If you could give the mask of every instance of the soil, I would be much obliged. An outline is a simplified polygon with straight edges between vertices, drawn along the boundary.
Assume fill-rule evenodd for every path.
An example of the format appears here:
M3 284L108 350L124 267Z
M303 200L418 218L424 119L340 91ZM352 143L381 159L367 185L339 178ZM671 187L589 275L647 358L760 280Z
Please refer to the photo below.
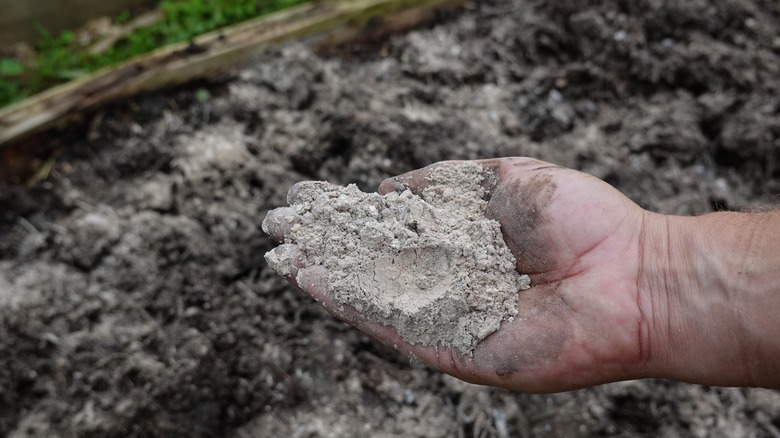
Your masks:
M780 4L772 0L694 0L683 2L600 0L476 1L426 28L324 57L297 43L265 53L232 77L141 97L102 111L83 124L20 152L3 152L0 192L0 435L62 437L451 436L778 436L780 427L780 392L767 390L704 387L659 380L631 381L555 395L529 395L466 384L411 362L334 319L268 268L262 255L274 246L259 227L267 210L284 205L287 187L300 180L324 180L372 191L382 179L444 159L526 155L583 170L608 181L645 208L664 213L699 214L718 209L771 208L780 191ZM42 170L36 175L22 173L27 168Z
M398 190L385 194L361 192L354 184L344 187L325 182L299 182L287 193L291 207L270 211L263 223L263 230L269 232L268 222L277 224L275 228L290 227L283 244L266 254L265 258L271 268L281 275L291 277L293 260L297 259L302 266L321 266L327 269L327 285L337 303L351 305L368 319L393 327L405 341L414 344L451 347L465 354L471 353L478 342L499 329L502 322L515 317L518 292L530 288L530 278L517 272L517 260L504 241L498 221L485 217L488 168L473 162L466 161L434 169L430 174L430 183L418 196L398 182ZM297 278L298 286L306 283Z

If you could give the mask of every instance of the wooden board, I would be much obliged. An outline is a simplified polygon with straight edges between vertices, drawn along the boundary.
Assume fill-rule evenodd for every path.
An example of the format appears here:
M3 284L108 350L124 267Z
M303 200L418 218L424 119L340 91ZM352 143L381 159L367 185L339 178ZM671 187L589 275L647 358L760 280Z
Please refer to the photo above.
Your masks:
M70 117L95 109L110 102L140 93L186 82L196 78L207 76L235 65L270 45L317 35L337 35L344 32L354 38L354 26L375 25L379 17L387 17L403 12L408 16L410 10L419 11L419 16L427 16L424 12L433 8L464 3L460 0L338 0L304 5L197 37L194 42L171 46L95 73L87 77L62 85L0 110L0 148L28 137L65 121Z

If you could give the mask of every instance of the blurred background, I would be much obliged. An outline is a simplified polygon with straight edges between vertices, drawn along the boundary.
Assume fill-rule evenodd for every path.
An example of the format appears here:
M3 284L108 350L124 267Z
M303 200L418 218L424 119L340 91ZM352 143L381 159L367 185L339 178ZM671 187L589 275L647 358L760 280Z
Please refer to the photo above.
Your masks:
M290 2L188 0L179 2L0 1L0 97L0 198L0 437L231 437L284 436L311 437L545 437L578 436L751 437L780 436L780 393L771 390L708 387L657 380L630 381L556 395L530 395L462 383L412 362L333 318L271 271L262 257L274 245L259 228L266 211L285 204L286 189L298 180L317 179L374 190L382 179L442 160L523 155L585 171L609 182L643 207L660 213L692 215L714 211L776 208L780 186L780 6L773 0L622 1L504 0L437 2L344 0L307 3L290 12Z

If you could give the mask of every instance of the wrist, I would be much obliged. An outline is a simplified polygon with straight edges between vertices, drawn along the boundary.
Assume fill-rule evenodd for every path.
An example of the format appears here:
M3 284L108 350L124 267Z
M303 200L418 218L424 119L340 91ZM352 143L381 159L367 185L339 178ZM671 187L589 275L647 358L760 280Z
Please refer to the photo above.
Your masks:
M748 214L723 212L696 217L667 216L648 213L641 248L638 304L645 318L647 337L647 375L715 385L778 386L778 368L774 365L780 358L780 346L776 335L780 330L780 319L776 315L780 305L780 241L780 214Z

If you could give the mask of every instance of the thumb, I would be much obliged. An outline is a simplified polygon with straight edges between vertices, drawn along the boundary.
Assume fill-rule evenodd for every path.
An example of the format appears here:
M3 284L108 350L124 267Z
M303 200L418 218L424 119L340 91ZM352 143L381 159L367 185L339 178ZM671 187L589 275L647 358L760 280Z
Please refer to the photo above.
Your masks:
M420 196L425 188L429 186L432 182L430 175L434 170L443 166L449 166L459 163L459 161L443 161L409 172L393 177L386 179L379 185L378 192L383 195L394 191L401 192L407 189L411 190L414 194Z

